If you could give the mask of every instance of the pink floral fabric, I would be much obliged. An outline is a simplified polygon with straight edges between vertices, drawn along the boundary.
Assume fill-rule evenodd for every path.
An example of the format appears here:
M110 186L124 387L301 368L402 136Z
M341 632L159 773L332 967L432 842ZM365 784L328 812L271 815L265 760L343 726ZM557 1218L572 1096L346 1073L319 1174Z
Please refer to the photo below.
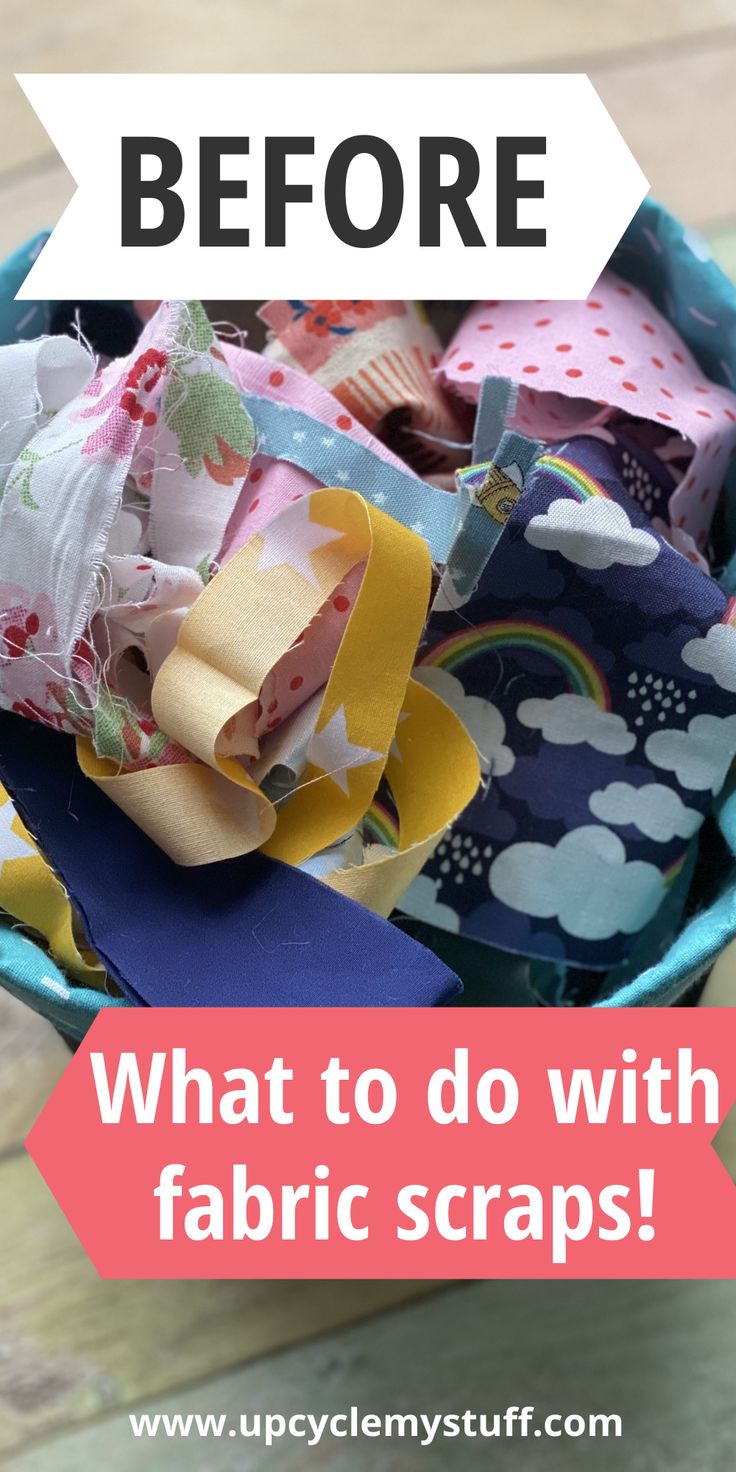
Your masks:
M411 302L333 301L270 301L258 313L272 332L265 354L280 363L300 368L333 393L350 416L398 448L404 460L426 475L446 467L452 456L445 442L463 438L462 417L432 377L442 355L439 339L420 304Z

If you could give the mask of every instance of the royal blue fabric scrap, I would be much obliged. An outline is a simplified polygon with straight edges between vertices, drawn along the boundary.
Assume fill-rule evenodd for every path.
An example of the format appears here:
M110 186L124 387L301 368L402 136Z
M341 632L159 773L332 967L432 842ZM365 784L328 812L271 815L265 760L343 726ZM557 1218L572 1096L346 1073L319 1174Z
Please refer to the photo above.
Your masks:
M0 777L48 861L62 879L79 914L91 946L121 989L135 1003L164 1006L429 1006L445 1002L461 988L457 977L437 957L382 919L297 870L256 853L217 864L185 869L176 865L78 770L73 739L4 711L0 715Z

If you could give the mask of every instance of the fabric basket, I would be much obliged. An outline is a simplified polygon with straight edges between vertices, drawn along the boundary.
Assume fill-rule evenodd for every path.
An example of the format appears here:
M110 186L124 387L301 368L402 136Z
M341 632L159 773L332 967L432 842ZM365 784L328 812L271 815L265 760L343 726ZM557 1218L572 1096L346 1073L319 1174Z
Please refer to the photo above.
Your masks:
M691 847L689 858L653 923L646 927L625 963L593 978L582 971L572 986L562 966L496 949L395 912L394 922L443 960L465 984L459 1004L524 1006L575 1002L605 1007L664 1005L697 1000L699 986L723 949L736 937L736 777L730 776L720 794L714 812ZM705 243L681 227L659 204L647 200L635 217L610 262L618 276L644 291L658 311L672 324L710 380L732 389L736 383L736 290L710 257ZM80 1039L100 1009L130 1005L125 999L70 980L46 952L8 922L0 931L0 980L7 990L49 1019L66 1037ZM0 269L0 343L61 329L73 318L73 304L17 303L12 299L42 239L20 251ZM736 593L736 478L727 479L717 537L719 582L729 596ZM127 352L138 328L130 303L96 304L94 317L116 354Z

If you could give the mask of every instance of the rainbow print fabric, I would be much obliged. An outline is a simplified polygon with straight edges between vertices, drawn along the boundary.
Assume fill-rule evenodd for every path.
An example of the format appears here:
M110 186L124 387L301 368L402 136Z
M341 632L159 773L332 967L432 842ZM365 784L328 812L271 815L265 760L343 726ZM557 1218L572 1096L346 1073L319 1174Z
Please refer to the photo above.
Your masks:
M664 509L676 487L666 464L643 446L607 428L546 449L537 459L475 591L459 608L434 606L416 676L460 713L480 750L483 779L480 791L404 898L402 908L418 918L512 952L576 967L607 970L625 962L646 931L654 933L664 913L674 928L682 917L669 897L736 751L736 607L696 560L675 549L628 487L634 477Z

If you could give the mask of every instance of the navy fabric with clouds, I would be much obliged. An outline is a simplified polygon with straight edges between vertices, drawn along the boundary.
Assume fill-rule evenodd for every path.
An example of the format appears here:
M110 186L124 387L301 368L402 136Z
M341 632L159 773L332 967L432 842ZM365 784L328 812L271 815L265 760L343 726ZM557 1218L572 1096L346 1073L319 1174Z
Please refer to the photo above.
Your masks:
M418 676L462 714L479 747L486 781L452 833L440 847L403 902L408 913L508 950L582 967L608 968L622 963L664 907L674 928L680 919L664 901L682 888L675 885L736 750L736 637L729 598L700 566L676 551L655 528L676 482L657 453L607 429L547 449L534 468L473 596L457 610L433 612Z

